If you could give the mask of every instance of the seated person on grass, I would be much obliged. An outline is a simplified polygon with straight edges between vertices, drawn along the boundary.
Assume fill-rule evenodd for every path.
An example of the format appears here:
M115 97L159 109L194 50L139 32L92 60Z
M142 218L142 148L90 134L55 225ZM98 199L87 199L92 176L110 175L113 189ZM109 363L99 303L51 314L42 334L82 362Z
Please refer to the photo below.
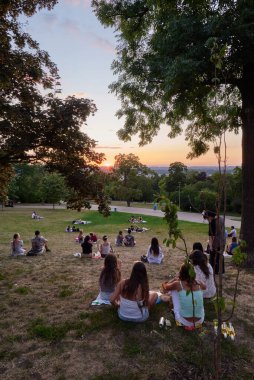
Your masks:
M104 241L100 244L99 249L99 251L101 255L102 258L105 258L108 254L113 253L113 249L110 242L109 243L108 238L105 234L102 239Z
M26 251L23 246L23 240L20 239L20 235L19 233L15 233L13 236L13 239L11 243L11 256L17 256L24 255Z
M149 311L155 304L158 298L158 293L149 291L149 286L147 272L144 263L140 262L136 262L134 265L129 279L123 280L119 282L115 290L110 299L111 303L118 308L118 315L121 320L125 321L138 322L142 322L146 321L149 317Z
M85 236L84 240L81 244L82 250L82 257L92 257L92 252L93 244L90 238L90 235L86 235L88 236Z
M156 264L161 264L163 260L164 256L163 252L160 246L159 245L158 239L155 237L154 236L151 240L151 244L148 249L147 252L147 254L143 256L141 256L141 261Z
M118 267L118 262L116 256L113 254L107 254L104 260L104 266L101 272L99 279L100 292L97 298L98 299L102 301L110 301L110 298L113 293L114 292L117 285L121 279L121 273Z
M97 234L95 234L91 232L90 233L90 238L93 243L96 243L98 239L96 235Z
M234 254L234 250L237 246L238 247L239 244L237 243L237 239L236 237L232 237L232 240L230 244L226 246L228 247L227 248L226 252L230 255L233 255Z
M128 247L134 247L136 243L132 234L130 233L132 232L130 228L128 230L128 234L125 236L124 241L124 245Z
M204 314L203 291L207 288L203 283L196 281L195 276L195 271L193 277L190 276L190 263L185 263L180 267L179 277L167 283L163 283L161 289L163 293L170 293L172 298L174 315L175 315L176 325L183 326L187 329L194 329L201 326L204 320ZM193 294L195 308L193 308L192 292Z
M123 232L121 231L120 230L115 240L116 247L117 246L123 246L124 236L123 237Z
M46 252L50 252L50 250L48 247L47 243L48 241L44 237L40 235L40 231L36 230L35 233L35 237L31 240L32 244L32 248L27 252L27 256L35 256L43 254L46 250Z

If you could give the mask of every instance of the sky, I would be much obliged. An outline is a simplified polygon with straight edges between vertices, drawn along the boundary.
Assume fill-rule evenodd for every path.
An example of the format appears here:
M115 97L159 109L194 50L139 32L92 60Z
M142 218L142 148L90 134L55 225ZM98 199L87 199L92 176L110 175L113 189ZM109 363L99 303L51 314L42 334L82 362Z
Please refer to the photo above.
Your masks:
M167 137L168 127L162 126L158 136L154 138L152 143L142 147L138 146L139 138L134 136L130 142L120 141L117 136L117 131L123 127L124 119L118 119L115 115L117 110L121 108L121 104L114 94L110 93L108 88L109 84L116 80L111 70L111 64L115 57L115 47L117 43L113 29L103 27L93 12L89 0L60 0L52 11L42 10L28 20L25 28L40 45L41 49L46 50L49 54L53 62L57 65L59 72L63 97L70 95L92 99L98 110L95 115L88 118L87 123L82 129L89 137L97 141L96 150L105 154L106 158L104 164L113 165L115 155L132 153L138 156L143 164L150 166L169 166L171 162L180 161L188 166L217 165L217 160L212 150L204 156L193 160L185 159L190 149L183 135L172 140ZM241 165L241 136L230 134L227 138L227 165Z

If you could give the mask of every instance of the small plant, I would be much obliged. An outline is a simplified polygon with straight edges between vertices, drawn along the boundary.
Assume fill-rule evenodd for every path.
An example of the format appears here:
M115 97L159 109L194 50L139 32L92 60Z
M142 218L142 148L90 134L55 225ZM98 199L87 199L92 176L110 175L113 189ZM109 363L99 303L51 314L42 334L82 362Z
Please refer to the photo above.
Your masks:
M42 321L44 320L38 319L34 321L33 321L29 329L31 336L51 341L58 341L62 339L66 336L66 333L70 330L70 326L68 324L62 325L56 326L58 325L48 325Z
M62 298L68 297L72 295L73 293L74 292L70 289L69 288L68 286L63 286L59 293L59 296Z
M126 356L133 357L138 356L136 355L141 354L142 351L140 345L137 343L130 342L132 343L128 343L123 347L123 351Z
M28 287L24 286L21 286L15 289L15 293L22 294L22 295L26 295L30 293L30 289Z

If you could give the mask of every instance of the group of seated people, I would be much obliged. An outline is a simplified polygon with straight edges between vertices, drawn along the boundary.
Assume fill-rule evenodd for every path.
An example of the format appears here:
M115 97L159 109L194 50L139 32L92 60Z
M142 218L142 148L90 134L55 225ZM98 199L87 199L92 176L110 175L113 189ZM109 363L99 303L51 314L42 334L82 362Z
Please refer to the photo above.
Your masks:
M50 250L48 247L48 241L42 236L41 235L39 230L35 230L35 235L31 240L32 245L31 249L27 251L24 247L23 245L23 241L21 238L19 233L15 233L13 236L13 239L11 243L11 256L35 256L43 254L46 250L46 252L50 252Z
M67 226L65 231L68 232L79 232L79 228L74 225L72 227L69 225Z
M89 237L92 242L92 243L96 243L98 239L97 238L96 234L92 233L92 232L85 236L83 230L81 229L79 229L79 234L76 236L75 240L77 243L82 244L84 241L86 237L87 242L89 240L88 237Z
M117 308L119 318L125 321L142 322L148 319L150 310L156 303L172 301L174 314L177 325L183 326L187 329L193 329L202 325L205 316L203 299L213 297L216 292L212 267L207 261L207 256L200 249L194 249L190 256L190 261L186 260L175 278L167 282L162 282L160 292L150 291L147 273L145 264L141 261L135 262L129 278L125 279L121 279L121 272L118 259L114 254L107 254L104 261L104 266L99 277L99 283L100 291L97 299L108 301ZM191 265L194 269L194 272L190 270ZM198 243L193 247L202 245ZM194 300L195 308L193 308L193 298ZM157 247L157 242L153 241L154 242Z
M38 219L43 219L43 217L38 215L34 210L32 213L32 217L31 215L32 219L33 219L40 220Z
M129 227L128 232L124 237L122 231L119 231L119 232L115 240L115 245L119 247L119 246L134 247L136 243L136 242L132 234L132 231Z
M143 220L142 216L140 216L137 218L136 218L133 216L131 216L129 220L130 223L145 223L147 222Z

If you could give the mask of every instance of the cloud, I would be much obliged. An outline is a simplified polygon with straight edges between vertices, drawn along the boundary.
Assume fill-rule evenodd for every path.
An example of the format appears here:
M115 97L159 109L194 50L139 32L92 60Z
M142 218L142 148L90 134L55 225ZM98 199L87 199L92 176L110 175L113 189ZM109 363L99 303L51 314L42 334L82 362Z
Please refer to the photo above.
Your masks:
M90 38L92 45L92 46L96 47L108 52L113 53L115 52L115 48L113 44L106 39L102 38L97 35L93 33L90 32L86 35Z
M67 33L71 34L80 39L83 41L85 40L93 47L98 48L107 52L113 53L115 52L115 48L113 44L108 41L107 39L99 37L98 35L92 32L88 32L82 29L78 23L74 20L72 20L68 18L67 18L61 23L61 26Z
M69 5L73 6L71 5L77 6L81 5L85 7L89 7L91 4L91 0L64 0L65 4Z
M44 13L43 16L43 20L46 25L50 28L56 25L58 21L58 16L57 18L56 14L52 13L48 14L50 13Z
M97 149L121 149L121 147L119 146L101 146L97 145L96 148Z
M66 31L79 37L81 37L82 32L80 28L76 22L71 20L67 18L66 20L61 23L61 25L65 30Z

